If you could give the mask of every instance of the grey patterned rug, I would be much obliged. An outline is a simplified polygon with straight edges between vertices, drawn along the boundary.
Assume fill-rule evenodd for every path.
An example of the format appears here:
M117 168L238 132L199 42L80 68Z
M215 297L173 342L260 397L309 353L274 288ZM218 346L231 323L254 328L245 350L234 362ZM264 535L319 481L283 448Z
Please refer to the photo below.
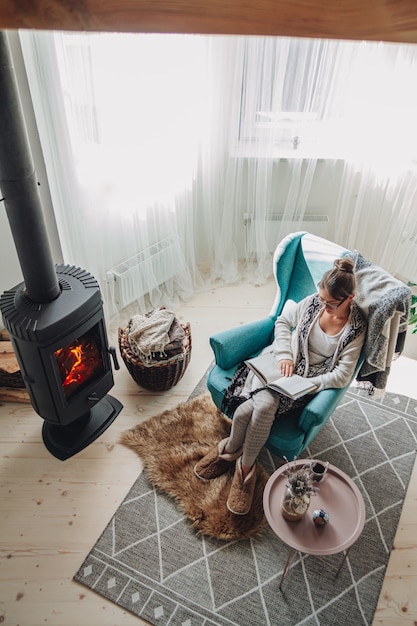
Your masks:
M153 625L164 626L276 626L333 626L337 624L368 625L372 622L414 461L417 441L417 401L388 392L382 400L374 400L353 388L303 456L327 460L352 477L363 495L366 507L366 523L362 535L351 550L337 579L332 568L314 557L298 554L280 591L278 587L287 555L287 548L271 531L244 541L224 542L196 534L172 500L154 489L142 472L75 575L75 580ZM261 461L270 473L282 463L264 450ZM333 564L339 563L340 554L328 560ZM203 382L195 393L205 390Z

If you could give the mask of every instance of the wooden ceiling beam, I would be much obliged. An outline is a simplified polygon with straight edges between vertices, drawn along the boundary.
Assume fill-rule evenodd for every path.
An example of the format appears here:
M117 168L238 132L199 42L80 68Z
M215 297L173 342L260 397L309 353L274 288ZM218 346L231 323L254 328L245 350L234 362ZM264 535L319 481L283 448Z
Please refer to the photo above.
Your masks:
M230 34L272 35L402 42L417 43L417 0L0 0L0 29L7 30L23 29L114 32Z

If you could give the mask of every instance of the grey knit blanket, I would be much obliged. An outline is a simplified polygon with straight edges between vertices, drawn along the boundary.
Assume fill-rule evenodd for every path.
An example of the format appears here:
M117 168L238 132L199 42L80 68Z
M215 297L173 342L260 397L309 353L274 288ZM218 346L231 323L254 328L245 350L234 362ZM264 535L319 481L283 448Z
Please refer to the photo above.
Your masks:
M169 356L182 352L185 335L185 331L176 318L174 313L163 307L151 311L143 315L138 314L132 317L129 322L127 332L127 339L133 353L140 358L145 365L151 365L154 361L158 361Z
M353 260L355 264L355 273L357 285L355 301L362 310L367 318L368 324L364 347L365 360L356 379L363 384L371 395L375 395L375 390L383 391L386 386L393 357L400 354L403 348L411 304L411 289L380 267L367 260L358 251L348 254Z

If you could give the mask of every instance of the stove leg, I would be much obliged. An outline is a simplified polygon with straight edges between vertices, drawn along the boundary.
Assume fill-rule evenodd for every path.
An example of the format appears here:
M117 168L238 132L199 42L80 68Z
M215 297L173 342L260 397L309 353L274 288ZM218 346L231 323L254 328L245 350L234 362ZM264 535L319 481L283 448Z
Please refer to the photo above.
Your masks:
M67 426L59 425L45 421L43 425L42 432L43 440L46 447L52 455L61 460L65 460L79 452L89 445L101 435L111 424L120 412L123 407L121 403L115 398L109 395L107 395L94 405L91 409L89 413Z

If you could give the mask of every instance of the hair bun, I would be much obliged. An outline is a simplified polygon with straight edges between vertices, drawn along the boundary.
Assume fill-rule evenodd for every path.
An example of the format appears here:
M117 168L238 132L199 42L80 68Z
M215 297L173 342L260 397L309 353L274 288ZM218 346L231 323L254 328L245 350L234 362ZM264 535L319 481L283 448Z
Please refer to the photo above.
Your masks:
M341 300L346 298L355 293L356 284L353 259L348 256L333 260L333 267L324 273L322 280L318 283L318 287L321 288L326 289L332 298L336 300Z
M340 258L335 260L334 262L334 266L337 270L352 274L354 273L354 265L353 260L347 257L343 257L345 258Z

